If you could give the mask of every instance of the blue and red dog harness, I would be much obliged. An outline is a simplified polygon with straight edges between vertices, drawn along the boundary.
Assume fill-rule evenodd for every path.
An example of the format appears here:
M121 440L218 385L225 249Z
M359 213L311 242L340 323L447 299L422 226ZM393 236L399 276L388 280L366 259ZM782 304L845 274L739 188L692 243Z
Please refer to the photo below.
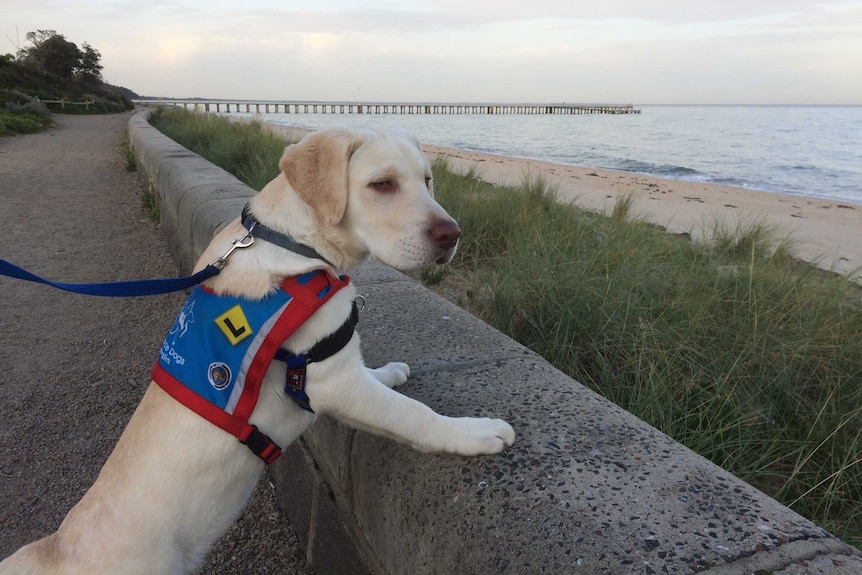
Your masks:
M281 348L282 344L330 298L349 283L349 277L337 278L323 271L314 272L285 279L274 293L260 300L217 294L200 284L193 289L164 341L152 373L153 380L172 397L199 415L236 437L267 463L273 462L281 453L281 447L248 421L258 401L261 384L273 360L287 362L285 393L304 409L313 413L305 387L305 370L308 363L325 359L336 353L351 340L358 317L356 305L347 321L335 332L320 341L304 354L295 354Z

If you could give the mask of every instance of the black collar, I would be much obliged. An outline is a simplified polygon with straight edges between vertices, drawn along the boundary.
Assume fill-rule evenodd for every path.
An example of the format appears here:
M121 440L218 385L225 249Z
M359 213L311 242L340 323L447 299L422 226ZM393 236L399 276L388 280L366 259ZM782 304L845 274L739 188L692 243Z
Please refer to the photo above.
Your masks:
M297 242L287 235L267 227L251 215L249 208L251 204L246 204L242 212L241 219L243 225L252 235L255 238L263 240L305 257L322 260L336 270L335 266L311 247Z

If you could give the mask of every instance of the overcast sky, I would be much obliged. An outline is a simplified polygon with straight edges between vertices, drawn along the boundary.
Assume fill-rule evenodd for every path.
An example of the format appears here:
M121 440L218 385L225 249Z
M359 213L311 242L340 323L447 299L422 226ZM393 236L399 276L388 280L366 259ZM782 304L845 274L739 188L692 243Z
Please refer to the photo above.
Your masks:
M29 31L52 28L80 47L85 41L101 53L104 80L149 96L292 100L486 102L558 102L754 104L862 104L862 0L809 1L803 0L389 0L246 0L242 2L171 0L0 0L0 53L14 53Z

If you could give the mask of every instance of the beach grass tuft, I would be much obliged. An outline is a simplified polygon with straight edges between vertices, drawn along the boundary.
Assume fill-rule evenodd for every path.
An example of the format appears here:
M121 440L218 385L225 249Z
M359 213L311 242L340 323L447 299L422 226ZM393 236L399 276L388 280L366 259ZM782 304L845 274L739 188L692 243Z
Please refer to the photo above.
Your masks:
M636 195L632 193L625 193L618 198L614 204L611 214L611 219L615 222L620 223L628 220L634 215L634 207L636 199Z
M687 237L670 234L636 217L633 196L623 196L608 217L557 202L555 190L540 178L526 174L518 187L491 186L475 177L477 173L455 174L442 159L433 163L435 195L464 230L457 256L448 267L421 276L435 290L540 354L564 372L855 546L862 544L862 312L860 287L846 278L824 272L793 257L793 241L762 222L714 221L711 242L693 242ZM253 162L243 160L228 170L238 174L249 163L277 166L278 155L270 151ZM199 152L194 142L173 138ZM266 132L259 127L249 127L255 135ZM196 121L210 122L206 115L196 115ZM248 150L261 150L249 142ZM243 140L246 136L221 136Z
M119 149L119 153L124 164L125 170L128 172L133 172L137 171L137 163L134 148L128 134L121 144Z

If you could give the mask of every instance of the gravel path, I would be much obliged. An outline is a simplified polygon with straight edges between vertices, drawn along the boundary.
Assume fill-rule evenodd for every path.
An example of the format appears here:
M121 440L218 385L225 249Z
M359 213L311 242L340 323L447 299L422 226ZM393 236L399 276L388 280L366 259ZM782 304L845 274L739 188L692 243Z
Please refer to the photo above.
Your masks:
M56 529L66 513L91 485L149 383L149 373L165 333L185 298L185 294L123 299L87 297L0 276L0 558ZM39 134L0 139L0 256L49 279L72 282L104 281L175 276L178 272L157 227L147 220L138 196L141 186L138 176L125 170L120 151L130 113L99 116L56 116L57 128ZM275 504L274 489L265 477L242 518L223 539L200 573L225 574L310 574L291 528Z

